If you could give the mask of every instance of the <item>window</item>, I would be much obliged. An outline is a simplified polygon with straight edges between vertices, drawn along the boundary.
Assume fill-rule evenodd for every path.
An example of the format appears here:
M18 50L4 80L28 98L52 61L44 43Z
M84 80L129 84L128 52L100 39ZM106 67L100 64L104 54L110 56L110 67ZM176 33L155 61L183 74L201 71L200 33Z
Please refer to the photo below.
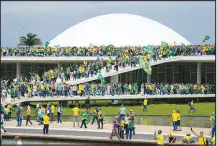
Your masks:
M11 71L12 73L12 64L6 64L6 71Z
M172 83L173 81L173 68L167 68L166 71L166 83Z
M181 65L179 64L174 64L174 72L181 72Z
M174 83L181 83L181 73L174 73Z
M192 63L191 66L191 72L197 72L197 64L196 63Z
M184 71L182 74L182 79L183 83L189 83L190 81L190 72L188 71Z
M13 75L11 71L7 71L6 74L6 78L9 79L13 79Z
M197 83L197 73L191 73L191 83Z
M215 83L215 76L214 78L215 74L216 73L207 73L207 83L211 84L209 83Z
M159 83L165 83L165 73L159 73Z
M182 70L186 71L190 71L190 64L186 64L182 65Z
M166 68L164 64L160 64L162 65L159 65L159 72L165 72L166 70Z
M207 83L206 82L206 77L205 70L202 69L201 72L201 84Z
M153 84L154 82L157 83L159 82L158 73L158 68L154 68L153 66L152 70L151 81Z
M215 65L213 64L207 64L207 72L215 72Z

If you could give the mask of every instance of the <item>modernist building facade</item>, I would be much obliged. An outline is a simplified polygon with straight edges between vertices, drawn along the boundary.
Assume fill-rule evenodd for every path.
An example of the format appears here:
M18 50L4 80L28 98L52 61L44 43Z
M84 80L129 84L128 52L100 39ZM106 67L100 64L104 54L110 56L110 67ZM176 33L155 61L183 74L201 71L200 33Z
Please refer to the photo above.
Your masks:
M68 29L50 41L50 47L57 46L90 46L91 44L99 46L102 45L129 46L160 45L162 41L172 44L176 43L178 45L183 44L191 44L190 42L173 30L157 22L150 19L139 16L128 14L110 14L92 18L84 21ZM174 83L215 83L216 78L215 65L215 56L201 56L187 57L186 56L176 61L171 60L152 66L152 75L148 76L142 69L133 70L128 72L107 77L106 80L112 80L112 82L123 82L121 83L136 82L153 82L157 83L159 82L168 83L166 82ZM65 68L74 63L83 63L83 60L88 61L94 61L98 57L21 57L11 56L13 57L1 57L1 75L2 79L12 79L18 76L29 77L31 72L35 72L41 74L52 68L57 68L58 70L62 67ZM106 60L109 58L104 56L103 59Z
M195 60L191 61L192 60L173 62L173 61L152 66L152 74L153 75L149 76L141 69L134 70L129 72L116 75L114 75L116 81L124 83L129 83L127 82L133 83L137 82L138 83L144 82L161 83L202 83L215 83L216 79L216 75L215 56L194 56ZM20 75L24 77L30 77L30 73L35 72L41 74L48 70L52 68L60 69L60 67L65 68L74 63L79 64L84 62L79 60L74 61L75 57L62 57L62 61L57 57L43 57L43 60L38 60L37 61L38 57L2 57L1 71L1 75L2 79L13 79ZM113 79L114 77L107 77L107 81ZM79 57L84 59L88 59L88 57ZM92 60L96 60L96 57L93 57ZM103 57L105 61L108 57ZM201 61L201 57L203 58Z

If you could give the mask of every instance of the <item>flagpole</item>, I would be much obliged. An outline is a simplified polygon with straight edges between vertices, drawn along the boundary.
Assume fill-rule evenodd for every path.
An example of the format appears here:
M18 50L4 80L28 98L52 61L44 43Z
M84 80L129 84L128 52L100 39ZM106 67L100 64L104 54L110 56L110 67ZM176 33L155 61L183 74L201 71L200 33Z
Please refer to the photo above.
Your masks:
M21 32L27 27L23 26L19 31L18 36L18 42L17 47L19 47L19 43L21 35Z

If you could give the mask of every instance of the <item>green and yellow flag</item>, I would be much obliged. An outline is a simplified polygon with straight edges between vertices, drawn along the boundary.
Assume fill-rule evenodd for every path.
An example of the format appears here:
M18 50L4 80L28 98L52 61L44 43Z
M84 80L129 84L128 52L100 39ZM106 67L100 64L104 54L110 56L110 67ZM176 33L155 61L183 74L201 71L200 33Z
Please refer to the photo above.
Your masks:
M161 44L161 48L165 49L169 48L169 47L168 43L162 41Z
M105 84L106 82L104 79L104 78L101 73L98 75L98 80L102 81L101 82L101 84Z
M141 57L140 56L140 60L138 61L140 61L140 65L147 74L151 75L152 71L151 65L149 63L146 59L147 58Z

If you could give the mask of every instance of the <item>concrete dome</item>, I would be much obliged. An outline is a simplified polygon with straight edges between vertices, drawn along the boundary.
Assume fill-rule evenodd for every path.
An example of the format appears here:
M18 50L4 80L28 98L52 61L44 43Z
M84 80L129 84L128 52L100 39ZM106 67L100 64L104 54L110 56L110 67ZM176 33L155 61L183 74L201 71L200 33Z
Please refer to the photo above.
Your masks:
M191 44L186 39L171 29L164 25L150 19L141 16L129 14L109 14L95 17L84 21L73 26L63 32L50 41L50 47L59 45L63 47L66 46L90 46L90 44L99 46L101 45L105 45L126 46L128 45L133 46L156 45L160 45L162 41L164 41L170 44L174 44L174 40L178 46L182 43L187 44Z

